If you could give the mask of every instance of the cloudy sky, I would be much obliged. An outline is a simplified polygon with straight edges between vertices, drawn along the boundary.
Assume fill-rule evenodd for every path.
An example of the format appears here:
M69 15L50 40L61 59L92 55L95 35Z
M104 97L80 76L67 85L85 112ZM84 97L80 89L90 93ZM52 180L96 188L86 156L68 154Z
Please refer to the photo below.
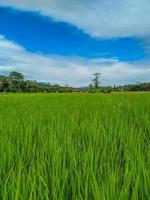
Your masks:
M69 84L76 86L81 86L89 84L92 77L92 73L97 72L101 72L102 76L102 84L107 85L143 82L150 81L150 0L0 0L0 74L6 74L13 70L24 73L27 79L35 79L39 81L49 81L50 83Z

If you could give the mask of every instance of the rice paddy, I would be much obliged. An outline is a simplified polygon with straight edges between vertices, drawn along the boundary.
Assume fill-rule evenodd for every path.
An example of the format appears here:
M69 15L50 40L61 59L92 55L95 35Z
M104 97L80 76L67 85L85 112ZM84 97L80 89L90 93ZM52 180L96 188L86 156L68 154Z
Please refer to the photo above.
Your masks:
M5 200L90 200L126 200L131 199L136 200L140 199L147 200L150 198L150 93L114 93L110 94L0 94L0 199Z

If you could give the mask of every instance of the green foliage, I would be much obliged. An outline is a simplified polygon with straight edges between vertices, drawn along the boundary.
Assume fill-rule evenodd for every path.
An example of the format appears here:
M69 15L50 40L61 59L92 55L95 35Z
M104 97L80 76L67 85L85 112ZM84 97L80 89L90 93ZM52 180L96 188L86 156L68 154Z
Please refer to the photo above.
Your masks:
M101 87L100 90L101 92L106 93L111 93L113 90L114 89L110 86L106 86L108 87Z
M0 91L5 92L7 92L8 91L10 86L11 86L11 82L9 78L5 76L0 76Z
M27 81L23 81L21 85L21 88L23 92L38 92L38 83L35 81L29 80L25 80Z
M21 73L15 71L11 71L13 72L10 72L9 76L9 80L10 80L12 84L11 91L14 92L21 92L22 90L22 88L21 87L24 81L24 75Z
M92 83L88 86L81 87L79 88L75 88L71 86L67 85L63 86L56 84L52 85L49 83L43 82L45 83L38 82L35 80L25 80L23 74L15 71L12 71L8 76L4 76L0 75L0 92L29 92L34 93L38 92L51 93L61 93L78 92L86 93L84 92L92 93L96 93L101 92L106 93L110 93L113 91L150 91L150 82L146 83L139 83L126 85L118 86L114 85L113 89L111 86L100 86L100 80L101 74L99 73L92 74L94 75L94 79L92 80L93 84Z
M146 82L148 83L142 83L130 84L122 86L114 87L114 91L150 91L150 82Z
M114 200L148 200L150 192L150 122L149 118L150 114L150 93L113 93L109 95L99 94L10 94L0 95L0 195L0 199L7 200L43 200Z
M100 82L99 78L100 80L101 74L96 72L94 75L93 73L94 79L92 80L94 89L97 89L95 90L99 89Z
M61 93L65 92L65 93L74 91L73 90L73 87L72 87L68 85L64 86L56 85L51 85L48 83L38 83L37 81L33 80L24 80L24 75L21 73L13 71L14 72L10 72L9 76L0 76L0 92L33 92L31 93L40 92L49 92L54 93L58 92Z
M11 81L12 79L12 82L17 83L19 83L23 81L24 79L24 75L21 73L15 71L11 71L13 72L10 72L9 77Z

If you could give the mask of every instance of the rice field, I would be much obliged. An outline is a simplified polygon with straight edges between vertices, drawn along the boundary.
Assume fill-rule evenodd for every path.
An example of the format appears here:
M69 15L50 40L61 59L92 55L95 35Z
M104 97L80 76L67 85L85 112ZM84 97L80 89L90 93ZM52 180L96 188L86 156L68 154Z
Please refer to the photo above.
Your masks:
M127 200L131 199L136 200L146 200L150 199L150 93L114 93L110 94L0 94L0 199L5 200Z

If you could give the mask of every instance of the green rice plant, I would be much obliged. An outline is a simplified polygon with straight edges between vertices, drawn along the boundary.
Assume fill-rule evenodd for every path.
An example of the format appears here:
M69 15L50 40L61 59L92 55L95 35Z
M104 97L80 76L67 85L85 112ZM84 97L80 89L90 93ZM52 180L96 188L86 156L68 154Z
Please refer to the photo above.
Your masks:
M137 200L148 200L150 196L150 93L113 93L111 94L0 94L0 199L5 200L90 200L126 200L130 199Z

